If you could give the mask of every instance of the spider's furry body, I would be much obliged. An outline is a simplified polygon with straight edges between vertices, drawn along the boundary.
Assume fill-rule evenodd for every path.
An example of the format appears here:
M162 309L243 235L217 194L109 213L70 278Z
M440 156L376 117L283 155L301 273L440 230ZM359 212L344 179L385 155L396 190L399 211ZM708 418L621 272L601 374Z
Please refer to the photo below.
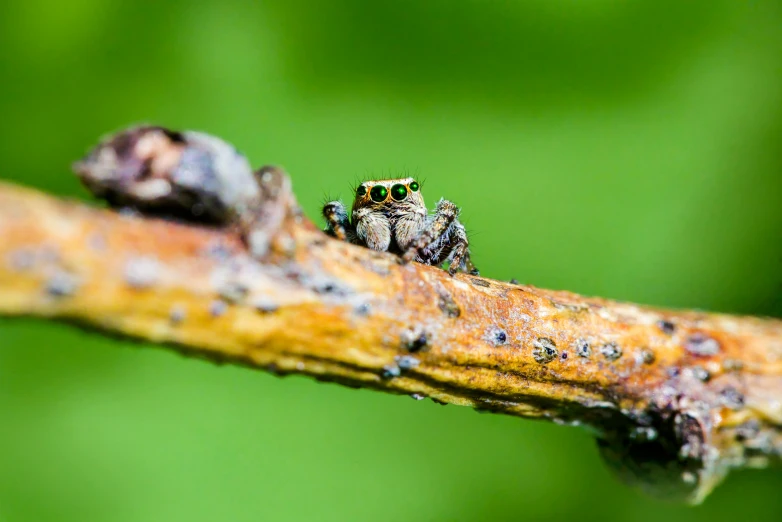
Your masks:
M416 261L438 267L449 261L449 273L453 274L458 271L478 274L470 259L467 236L464 227L458 220L459 208L452 202L442 199L437 204L434 214L429 215L416 180L411 178L365 181L357 187L350 217L342 201L327 202L322 211L327 223L326 233L339 239L380 251L386 251L398 254L406 261Z

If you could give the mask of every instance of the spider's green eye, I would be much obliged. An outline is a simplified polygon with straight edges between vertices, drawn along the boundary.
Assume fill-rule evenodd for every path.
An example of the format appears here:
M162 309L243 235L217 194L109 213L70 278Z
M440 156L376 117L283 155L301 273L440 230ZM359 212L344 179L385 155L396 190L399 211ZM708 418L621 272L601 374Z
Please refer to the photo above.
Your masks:
M359 186L356 192L356 195L359 197L364 197L362 196L366 195L367 191L366 187L362 185L363 186Z
M413 181L413 182L409 184L409 187L412 192L417 192L419 189L419 184L415 181Z
M391 194L392 198L396 201L403 201L407 196L407 189L404 185L400 184L396 184L391 187Z
M370 196L373 201L378 203L383 202L387 198L388 192L387 188L381 185L377 185L372 188L370 192Z

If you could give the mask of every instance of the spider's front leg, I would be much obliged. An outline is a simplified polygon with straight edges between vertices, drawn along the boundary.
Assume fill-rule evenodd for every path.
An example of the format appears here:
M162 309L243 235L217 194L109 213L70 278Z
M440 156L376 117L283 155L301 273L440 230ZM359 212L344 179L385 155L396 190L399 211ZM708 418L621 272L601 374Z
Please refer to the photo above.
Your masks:
M340 201L332 201L325 204L322 210L322 213L327 222L327 226L325 232L329 235L338 239L352 243L356 243L356 234L351 224L344 204Z
M409 261L418 260L422 263L440 267L445 261L450 261L448 271L451 276L458 271L467 272L477 276L478 272L470 259L467 235L463 225L458 221L459 209L453 202L442 199L437 204L433 217L404 254L402 259Z
M403 254L403 259L408 262L413 261L417 259L426 264L433 264L432 254L438 257L435 252L441 250L443 241L448 233L451 226L457 218L459 213L459 209L454 203L442 198L437 205L433 217L420 232L416 238Z
M449 235L449 245L441 251L447 254L446 260L450 257L450 264L448 270L449 274L453 275L458 271L465 272L474 275L479 275L479 271L472 262L470 258L469 244L466 232L464 226L456 219L452 224L452 229ZM450 250L450 254L446 253Z

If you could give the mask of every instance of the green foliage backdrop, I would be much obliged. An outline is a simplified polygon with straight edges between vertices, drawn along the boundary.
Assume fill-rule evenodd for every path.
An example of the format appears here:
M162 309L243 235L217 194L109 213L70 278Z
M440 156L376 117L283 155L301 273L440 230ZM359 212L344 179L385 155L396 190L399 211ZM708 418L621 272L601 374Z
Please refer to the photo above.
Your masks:
M315 217L326 195L350 198L349 187L357 178L412 173L424 180L429 203L444 195L462 205L478 266L486 276L658 305L780 316L782 288L782 3L772 0L548 0L512 1L444 0L104 1L11 0L0 4L0 177L66 196L87 198L68 168L103 133L141 120L210 132L232 141L257 164L284 164L306 211ZM0 325L0 521L214 521L297 520L446 521L498 520L779 521L782 517L782 473L770 470L737 473L698 509L656 502L616 482L599 460L590 435L579 430L316 383L296 376L285 380L244 369L220 367L59 325L30 320L1 320Z

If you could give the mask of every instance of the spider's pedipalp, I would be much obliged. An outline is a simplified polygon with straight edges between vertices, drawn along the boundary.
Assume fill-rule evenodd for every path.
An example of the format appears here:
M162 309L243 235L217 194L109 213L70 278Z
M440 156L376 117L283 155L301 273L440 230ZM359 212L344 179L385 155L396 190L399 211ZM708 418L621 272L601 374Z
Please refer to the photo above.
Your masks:
M364 207L353 212L353 219L358 240L370 249L381 251L388 251L391 243L391 225L387 216L368 207Z
M344 204L340 201L330 201L323 206L322 213L327 223L326 233L343 241L348 241L349 233L351 226Z

